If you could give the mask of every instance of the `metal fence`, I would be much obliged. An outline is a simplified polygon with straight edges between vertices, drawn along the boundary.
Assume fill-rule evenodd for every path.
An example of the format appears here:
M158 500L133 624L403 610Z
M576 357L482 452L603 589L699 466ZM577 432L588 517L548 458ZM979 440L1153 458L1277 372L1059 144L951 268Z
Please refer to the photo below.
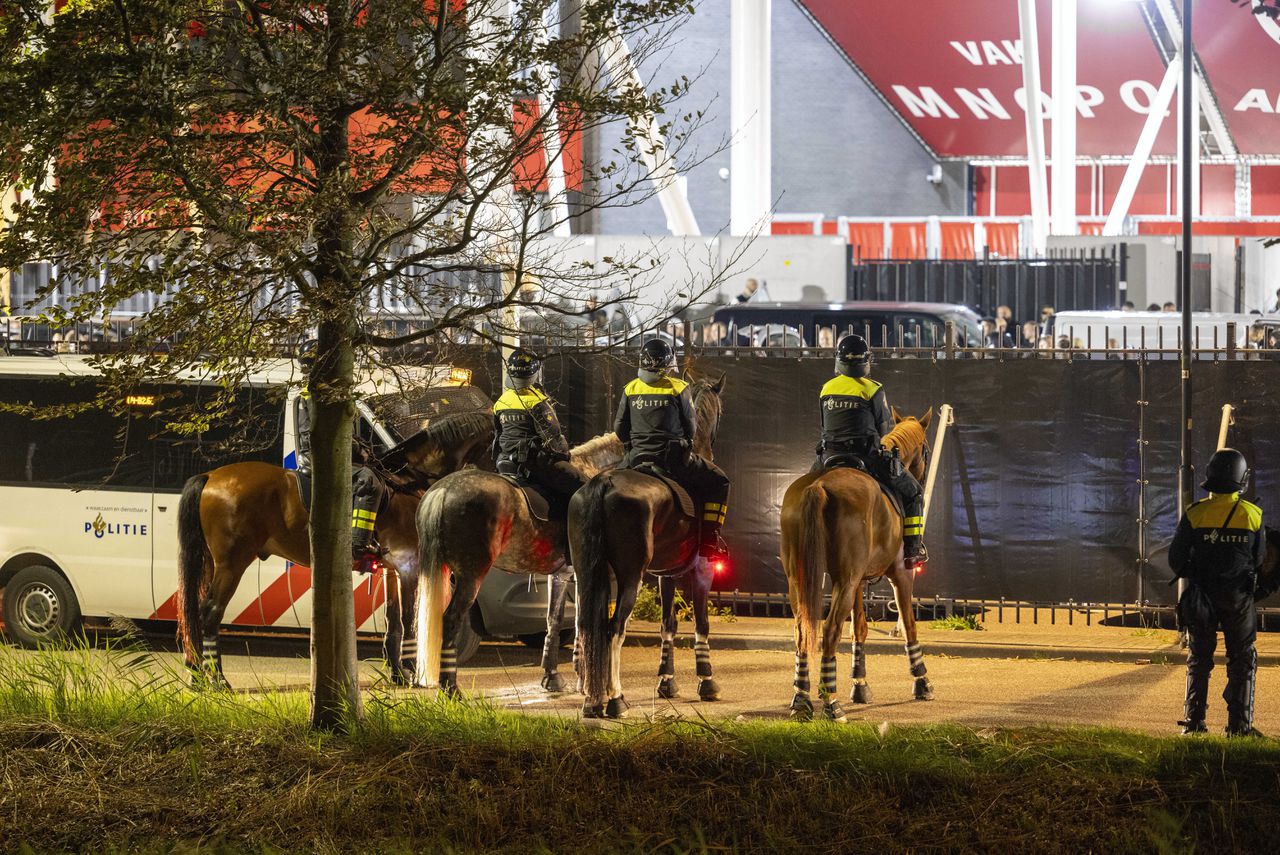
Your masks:
M1177 625L1174 606L1134 602L1061 602L934 596L914 597L913 612L919 622L967 616L977 623L1083 626L1093 625L1173 628ZM787 594L772 592L733 591L711 591L710 600L717 608L729 609L735 616L789 619L794 617ZM897 620L897 603L891 595L874 593L874 583L863 597L868 619L884 621ZM1260 631L1280 631L1280 607L1261 607L1257 611ZM827 594L822 607L824 616L830 611L831 599Z

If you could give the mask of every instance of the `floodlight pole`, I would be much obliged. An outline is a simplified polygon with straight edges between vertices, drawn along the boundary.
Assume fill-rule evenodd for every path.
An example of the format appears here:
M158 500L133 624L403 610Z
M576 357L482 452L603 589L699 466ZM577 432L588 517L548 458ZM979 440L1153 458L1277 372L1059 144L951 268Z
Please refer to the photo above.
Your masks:
M1192 219L1194 211L1192 188L1192 171L1195 160L1191 146L1198 143L1198 129L1192 123L1193 73L1195 58L1192 36L1192 18L1193 0L1185 0L1182 11L1183 51L1181 96L1183 121L1181 125L1180 159L1182 211L1181 298L1182 328L1180 361L1181 371L1181 436L1178 513L1180 517L1192 503L1194 498L1192 455L1192 315L1191 299L1192 253ZM1185 589L1186 581L1180 578L1178 587L1179 597Z

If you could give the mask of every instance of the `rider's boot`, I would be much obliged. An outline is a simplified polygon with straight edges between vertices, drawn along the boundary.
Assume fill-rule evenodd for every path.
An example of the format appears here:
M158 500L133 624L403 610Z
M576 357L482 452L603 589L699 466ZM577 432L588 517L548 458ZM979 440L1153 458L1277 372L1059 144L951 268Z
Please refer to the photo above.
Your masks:
M376 508L361 507L361 503L357 501L352 510L352 556L354 568L357 572L369 572L373 570L379 554L375 539Z
M905 535L904 540L904 564L907 569L912 570L919 569L930 559L921 535Z
M703 517L701 521L699 547L698 553L702 558L710 559L724 554L725 550L720 535L720 530L725 520L726 508L724 504L716 502L705 502L703 508Z

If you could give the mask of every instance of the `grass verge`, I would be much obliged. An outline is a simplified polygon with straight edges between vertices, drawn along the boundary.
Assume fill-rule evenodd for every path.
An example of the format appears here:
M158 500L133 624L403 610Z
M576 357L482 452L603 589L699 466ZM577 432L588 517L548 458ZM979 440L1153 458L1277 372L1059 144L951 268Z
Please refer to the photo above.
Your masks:
M497 710L484 704L373 691L365 720L349 737L308 733L304 695L192 694L177 675L147 654L127 649L29 654L0 648L0 851L227 852L605 852L751 852L911 850L1120 851L1261 851L1280 822L1280 749L1275 742L1161 739L1117 731L1077 729L975 730L958 726L879 729L856 725L689 721L635 722L619 728L586 728L573 721Z

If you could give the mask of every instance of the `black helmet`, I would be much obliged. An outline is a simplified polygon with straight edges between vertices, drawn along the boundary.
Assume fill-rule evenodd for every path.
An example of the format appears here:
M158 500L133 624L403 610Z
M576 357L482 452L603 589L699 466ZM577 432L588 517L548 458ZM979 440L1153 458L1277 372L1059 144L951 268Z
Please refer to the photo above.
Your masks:
M872 355L871 350L863 336L851 332L842 337L838 343L836 350L835 366L838 373L851 377L859 378L869 376L872 363Z
M651 338L642 344L638 369L662 376L674 366L674 352L670 344L662 338Z
M513 378L525 380L535 377L541 369L541 360L535 355L522 349L516 349L508 356L506 363L508 375Z
M1247 462L1242 453L1234 449L1224 447L1213 454L1206 468L1206 477L1201 487L1213 493L1225 494L1239 492L1246 489L1250 474Z
M297 353L297 360L304 366L309 367L314 364L318 348L318 339L307 339L300 344Z

